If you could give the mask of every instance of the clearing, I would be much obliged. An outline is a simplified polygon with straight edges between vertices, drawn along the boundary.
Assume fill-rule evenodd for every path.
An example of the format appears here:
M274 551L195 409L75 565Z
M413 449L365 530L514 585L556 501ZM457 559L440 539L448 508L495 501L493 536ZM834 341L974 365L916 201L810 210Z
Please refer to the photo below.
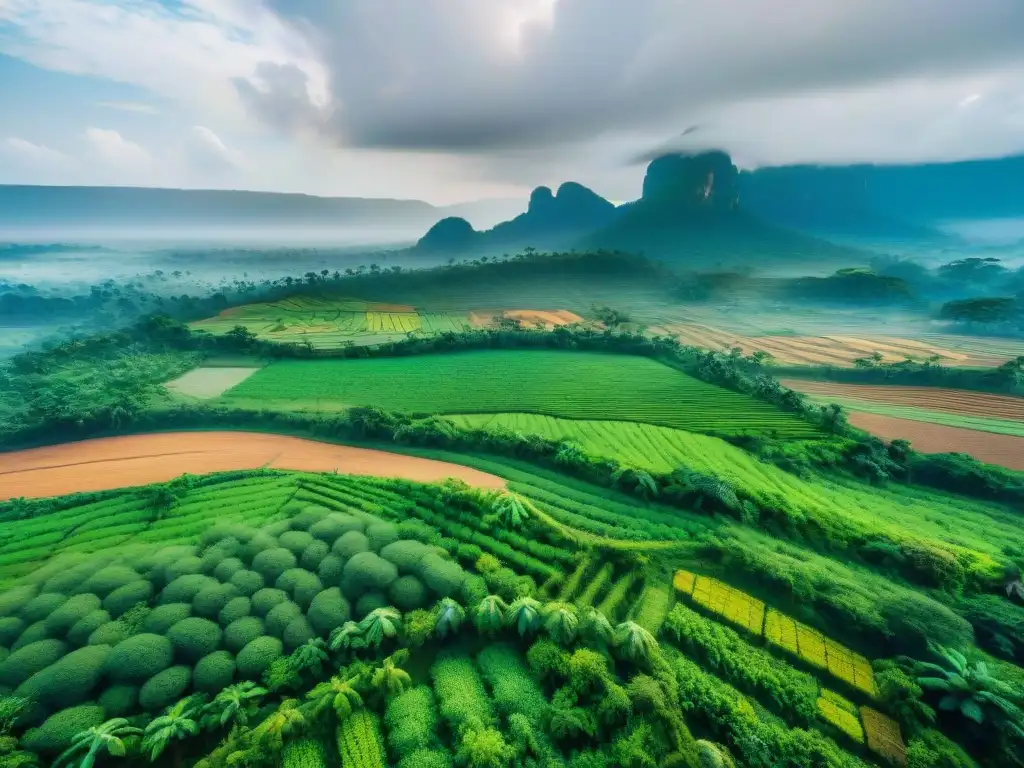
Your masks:
M481 471L440 461L278 435L230 431L226 432L185 432L146 434L96 439L0 454L0 500L19 497L36 498L79 492L96 491L168 481L184 473L196 474L265 467L282 469L402 478L422 482L436 482L452 476L481 488L503 488L504 480Z
M203 366L192 370L164 385L170 390L178 394L204 399L216 398L232 387L237 385L256 372L260 368L252 367L207 367Z

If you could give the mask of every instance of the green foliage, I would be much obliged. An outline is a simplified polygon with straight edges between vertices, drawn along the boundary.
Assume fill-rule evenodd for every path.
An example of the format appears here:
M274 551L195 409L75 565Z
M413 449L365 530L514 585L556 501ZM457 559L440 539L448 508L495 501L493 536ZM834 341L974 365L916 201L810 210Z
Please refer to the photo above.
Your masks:
M476 661L484 678L490 686L492 697L498 712L507 717L516 713L524 715L537 726L542 722L547 710L547 700L537 682L532 676L521 654L513 646L502 643L489 645L477 655Z
M166 637L155 634L143 633L130 637L113 647L107 659L104 670L109 679L120 682L144 681L171 666L174 652L172 641Z
M190 603L180 602L182 603L168 603L156 607L148 614L142 624L143 631L155 634L165 634L175 625L192 615L192 607Z
M234 657L227 651L221 650L208 654L198 661L193 672L193 684L196 690L207 693L215 694L232 683L235 671Z
M442 650L431 668L430 673L438 703L440 715L457 734L474 722L487 725L495 722L494 714L482 683L469 657L463 653Z
M139 688L135 686L126 684L115 684L107 688L99 695L97 702L103 709L106 715L112 717L122 717L130 715L136 711L138 707Z
M957 744L935 729L927 729L922 731L909 741L906 751L907 763L908 768L977 768L977 763Z
M237 596L230 599L219 612L217 618L218 622L221 626L226 627L236 620L249 616L252 610L251 599L244 596Z
M388 743L394 756L400 760L410 756L418 750L426 749L437 744L438 713L433 693L427 685L421 685L410 689L388 700L384 720L388 736Z
M31 676L15 690L15 694L54 708L75 705L87 700L90 694L100 680L111 649L106 645L90 645L66 654L59 660Z
M398 576L397 569L393 564L373 552L363 551L352 555L345 565L341 585L343 593L347 596L356 597L369 590L386 590Z
M45 639L49 639L45 624L45 620L40 620L26 627L18 638L11 647L11 651L16 651L22 648Z
M404 612L410 611L424 606L427 598L426 588L418 578L412 575L405 575L397 578L389 587L388 594L392 604Z
M273 608L282 603L288 600L288 594L282 590L274 588L263 588L255 592L251 597L252 613L259 617L266 617Z
M181 575L169 582L160 595L160 604L183 603L191 603L204 588L221 586L214 578L200 573Z
M301 556L306 547L313 542L313 536L306 531L298 530L292 530L281 534L278 538L281 547L289 550L297 557Z
M340 722L337 733L338 751L343 765L355 768L384 768L387 764L383 743L377 718L373 713L365 709L359 709Z
M342 595L339 587L331 587L320 592L312 599L306 614L307 619L315 632L324 637L328 636L332 630L342 625L351 618L351 608L349 603Z
M79 593L91 593L105 599L116 589L142 580L141 576L133 569L123 565L111 565L97 571L75 590Z
M178 622L168 630L167 637L173 646L175 654L178 658L193 663L217 649L222 637L222 631L218 625L210 620L197 617L190 617Z
M285 601L280 603L270 610L265 619L265 623L268 634L281 638L289 624L296 619L303 616L302 609L296 604L290 601Z
M259 679L272 662L283 655L284 651L283 643L277 637L263 636L252 640L239 651L236 657L236 667L239 676L246 679L255 680Z
M26 749L44 755L53 757L69 748L75 738L79 733L100 725L104 719L103 709L95 704L90 704L66 708L52 715L40 726L27 732L21 742Z
M379 647L384 640L396 637L401 632L402 620L401 614L397 609L390 607L381 607L369 612L359 623L360 631L367 646L372 648Z
M465 578L465 573L458 563L444 559L435 554L427 554L422 558L418 574L427 587L437 595L441 597L451 597L457 594Z
M180 665L168 668L158 673L145 682L139 690L139 704L142 709L153 712L164 708L183 695L189 688L192 677L192 668Z
M299 563L302 568L308 571L316 572L323 560L330 552L330 545L323 541L317 540L311 542L302 552L299 558Z
M138 603L146 603L152 598L154 590L152 585L149 581L140 580L119 587L110 592L103 601L103 608L114 618L118 618Z
M43 621L56 609L68 600L68 596L60 593L48 592L39 595L30 599L20 611L20 617L30 624Z
M370 551L370 545L369 540L362 530L351 530L340 536L334 543L332 547L332 552L347 561L350 558L359 553Z
M221 610L230 600L238 595L238 591L234 586L218 584L219 585L203 588L193 599L193 611L196 616L216 620Z
M575 639L578 633L579 623L578 615L575 606L570 603L554 602L545 605L543 613L543 626L548 635L556 642L566 646L571 644Z
M0 665L0 684L9 689L14 689L34 674L46 668L63 657L67 649L66 644L61 641L53 639L45 639L26 645L12 652Z
M98 755L106 753L113 757L124 757L127 751L124 740L130 737L142 735L142 730L129 724L128 720L121 718L114 718L77 734L70 745L58 758L54 765L58 766L76 759L80 768L92 768Z
M234 724L245 726L256 713L261 699L267 694L267 690L250 681L246 681L224 687L203 709L202 719L204 726L225 727Z
M505 625L505 614L508 609L507 605L498 595L489 595L481 601L474 611L474 623L479 633L493 636Z
M151 721L146 727L142 744L143 751L148 754L150 761L154 761L169 747L185 739L196 736L199 732L199 726L197 719L199 712L199 702L192 699L182 699L169 708L164 714ZM141 701L146 688L140 696Z
M281 756L281 768L320 768L326 765L327 756L326 751L322 742L312 738L301 738L287 742Z
M493 727L467 728L463 733L456 755L456 764L470 768L502 768L509 765L511 761L515 756L515 750L507 744L501 732Z
M252 596L264 588L265 580L263 575L253 570L242 569L235 572L231 577L229 582L231 586L238 590L239 593L246 596Z
M286 650L291 651L298 648L314 638L316 634L305 616L298 616L288 623L281 636Z
M75 623L93 611L100 608L101 602L95 594L79 594L71 597L53 610L45 620L44 625L48 634L52 637L59 637L65 635Z

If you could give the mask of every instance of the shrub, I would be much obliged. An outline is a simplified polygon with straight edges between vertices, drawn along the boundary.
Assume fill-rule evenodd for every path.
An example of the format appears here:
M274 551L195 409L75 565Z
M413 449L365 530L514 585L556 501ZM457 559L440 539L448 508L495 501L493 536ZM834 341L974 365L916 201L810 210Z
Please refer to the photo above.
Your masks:
M291 530L290 521L288 520L280 520L275 522L263 525L260 530L264 533L276 538L279 538L281 534Z
M253 613L259 616L265 616L276 606L288 600L288 594L282 590L274 588L263 588L251 596L251 601Z
M282 634L282 639L286 650L291 651L302 645L307 641L314 638L315 634L310 624L305 616L298 616L289 623L285 628Z
M402 575L418 573L421 561L425 555L431 552L431 548L422 542L411 540L399 540L384 546L380 551L380 556L394 564Z
M110 592L103 601L103 608L115 618L119 617L139 602L148 603L153 595L153 587L151 582L140 580L122 586Z
M139 692L139 704L142 709L150 713L156 713L180 699L187 690L191 682L192 674L191 667L180 665L166 669L149 679L141 688Z
M231 599L221 610L218 615L218 621L221 625L226 627L236 620L242 618L249 616L252 610L250 598L243 596L239 596Z
M37 591L35 586L22 586L8 590L0 595L0 616L9 617L19 613L36 595ZM50 590L53 591L62 591L60 590Z
M105 598L116 589L131 583L142 580L141 574L126 565L112 565L101 569L95 573L76 589L76 593L93 593L101 598Z
M99 609L101 604L100 598L93 594L86 593L73 596L56 608L45 620L45 625L48 635L55 637L65 635L75 623L93 611Z
M197 690L215 695L232 683L235 671L235 661L231 653L222 650L213 652L199 660L195 667L193 674L193 684Z
M273 583L288 569L296 567L297 559L291 551L282 547L275 547L261 552L253 559L252 568L263 576L267 583Z
M330 515L330 510L324 507L316 505L308 505L290 518L289 523L291 528L298 531L306 531L314 524L324 519Z
M42 621L48 617L53 611L69 599L68 596L62 593L44 593L35 597L28 601L21 611L20 615L27 623L31 624Z
M201 572L209 575L213 575L218 565L229 556L223 549L217 548L209 548L200 558L202 563Z
M343 572L345 561L341 556L332 553L327 555L320 563L317 570L318 575L324 585L339 585Z
M424 606L427 598L427 592L425 587L419 579L412 575L401 576L392 583L388 593L392 604L403 612L407 612Z
M171 642L177 657L189 662L195 662L217 649L221 641L222 631L217 624L209 620L197 617L189 617L175 624L167 633L167 637Z
M135 712L138 707L139 688L134 685L118 684L109 687L100 694L97 700L99 705L103 708L106 717L110 718L123 717Z
M116 645L129 637L129 631L127 626L123 623L119 621L112 621L103 625L97 629L88 637L88 646L112 646Z
M224 631L223 641L226 648L234 653L238 653L250 642L264 635L265 627L263 620L254 616L239 618L227 626Z
M414 519L407 519L399 523L397 527L400 540L416 540L428 544L437 544L441 537L439 535L436 530L420 520Z
M216 617L232 598L238 595L238 591L233 585L218 584L204 588L193 599L193 610L196 615L212 619Z
M67 634L67 639L72 645L79 646L86 645L91 635L97 630L111 621L111 615L105 610L97 610L88 614L73 625Z
M459 592L459 596L463 605L474 606L479 604L489 593L486 581L483 577L475 574L465 574L465 578Z
M57 755L69 747L74 737L79 733L104 722L104 709L94 703L63 709L49 717L42 725L27 732L22 739L22 745L25 749L49 757Z
M175 603L191 603L197 594L205 588L220 584L214 578L203 574L190 574L181 576L168 583L160 595L160 604Z
M311 542L303 551L299 559L300 566L308 571L315 572L318 568L320 564L330 552L330 546L323 541L317 540Z
M291 530L280 535L279 540L280 546L292 552L296 557L300 556L307 546L313 542L314 538L311 534L306 531L296 530Z
M465 578L465 572L456 562L444 559L436 554L426 554L421 561L420 570L418 574L426 586L437 595L443 597L449 597L457 594Z
M128 638L114 646L107 659L104 669L105 674L109 679L119 682L145 681L172 665L173 649L171 641L162 635L143 633Z
M49 638L46 628L44 620L40 620L26 627L15 643L11 646L11 650L15 651L32 643Z
M221 561L214 570L213 576L223 583L230 582L234 575L245 568L245 564L237 557L230 557Z
M236 658L236 666L239 676L245 679L258 680L274 660L283 655L283 644L278 638L263 636L250 641L238 654Z
M366 530L366 535L372 550L378 552L384 547L397 541L399 537L397 526L390 523L382 522L369 525Z
M267 633L278 638L282 637L285 629L291 621L302 615L302 610L298 605L290 601L285 601L272 608L265 618L266 629Z
M170 603L158 606L148 614L142 624L143 631L156 634L166 634L171 627L192 615L192 607L190 603Z
M165 567L162 572L163 578L166 583L171 583L182 576L189 575L197 575L202 573L202 562L200 558L194 555L188 555L178 559Z
M331 515L314 523L308 530L313 537L325 543L330 547L341 535L354 528L345 525L337 516Z
M0 665L0 685L13 689L33 675L54 663L64 656L67 647L63 641L52 639L44 639L24 646L12 652Z
M261 574L255 571L242 569L236 572L231 578L229 583L241 594L247 596L251 596L265 587L265 579Z
M334 628L339 627L351 618L351 608L349 603L342 595L339 588L333 587L321 591L311 602L306 614L307 618L315 632L326 637Z
M372 611L389 605L387 596L382 592L376 590L372 590L363 594L356 603L355 610L355 614L357 618L362 619Z
M257 532L251 539L244 543L241 549L240 556L244 561L252 565L257 557L264 552L278 548L278 543L276 538L264 532Z
M386 590L397 577L397 569L393 564L374 553L366 551L355 554L348 560L343 571L341 586L343 593L350 597L357 597L367 590Z
M408 755L416 750L428 747L434 742L438 723L438 717L433 692L428 685L419 685L389 699L386 709L385 718L388 734L388 742L393 753L398 757Z
M96 558L90 559L72 566L50 577L42 586L41 592L57 592L67 594L73 591L93 574L105 565L106 561Z
M365 534L360 531L349 531L338 538L334 543L331 551L346 560L359 553L370 551L370 546L369 541Z
M0 646L7 647L11 645L24 631L26 624L24 620L13 616L10 616L0 619Z
M915 735L907 744L906 755L908 768L977 768L977 764L962 748L939 731L932 729L924 729Z
M104 666L111 650L109 645L90 645L67 654L53 664L34 674L16 689L16 695L31 699L45 705L53 707L61 707L78 704L86 700L101 678Z
M908 592L886 602L882 607L882 613L885 618L896 648L910 655L920 656L926 653L930 643L956 648L970 647L974 638L972 625L947 607L922 594Z
M285 572L276 583L276 587L291 593L293 600L303 609L307 608L314 597L324 588L322 583L316 575L302 569L296 568Z

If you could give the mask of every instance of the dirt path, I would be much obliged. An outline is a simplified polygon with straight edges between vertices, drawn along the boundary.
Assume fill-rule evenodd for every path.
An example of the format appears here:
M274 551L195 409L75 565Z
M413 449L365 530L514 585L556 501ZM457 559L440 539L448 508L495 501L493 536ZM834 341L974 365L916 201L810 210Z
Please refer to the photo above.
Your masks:
M966 453L984 462L1003 466L1012 469L1024 471L1024 438L985 432L859 412L848 413L849 422L857 427L887 440L898 439L910 440L914 449L924 453L936 453L955 452Z
M158 433L97 439L0 454L0 500L19 497L35 498L140 485L170 480L184 473L197 474L264 467L402 478L422 482L432 482L454 477L480 488L503 488L506 481L496 476L456 464L368 449L318 442L294 437L261 433L224 431L205 432Z

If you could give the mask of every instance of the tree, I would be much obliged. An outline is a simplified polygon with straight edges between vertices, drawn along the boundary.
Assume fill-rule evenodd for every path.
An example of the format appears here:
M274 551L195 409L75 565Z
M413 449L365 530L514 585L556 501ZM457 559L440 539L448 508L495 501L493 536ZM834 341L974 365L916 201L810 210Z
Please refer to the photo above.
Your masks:
M658 495L658 487L650 473L645 470L634 467L622 466L613 473L612 480L616 483L633 491L644 498L649 498Z
M326 651L326 644L322 638L314 638L309 640L293 652L290 657L290 661L296 672L300 674L308 670L313 670L316 677L322 676L324 663L328 662L328 655Z
M434 630L438 637L445 638L449 633L453 634L457 632L465 618L465 611L462 606L450 597L446 597L439 602L436 609L436 622Z
M539 601L530 597L520 597L510 604L505 613L505 624L510 627L515 626L519 635L522 637L535 632L539 629L541 622L541 615L542 607Z
M332 651L346 650L362 648L366 647L366 643L361 626L356 621L346 621L343 625L332 630L329 641L329 646Z
M456 762L460 765L470 768L505 768L515 756L515 750L507 744L501 732L491 727L483 727L476 723L474 727L467 728L463 734L456 757Z
M143 734L142 729L131 726L126 718L115 718L76 734L72 740L71 745L56 759L54 767L77 762L78 768L92 768L98 756L105 752L112 757L124 757L126 753L125 738Z
M341 676L335 676L326 681L321 683L308 692L306 698L310 703L314 717L320 717L327 709L332 709L339 721L346 719L353 711L363 706L363 699L353 685L355 678L345 678Z
M375 648L380 646L384 639L396 637L401 630L402 615L395 607L387 606L372 610L358 625L365 640L367 647Z
M563 645L570 645L576 638L578 631L578 616L574 605L562 602L554 602L546 605L544 611L544 627L549 636L555 641Z
M530 517L529 502L513 492L505 492L496 495L491 505L491 509L496 519L503 525L509 528L520 529Z
M203 707L202 725L207 728L216 727L223 727L236 724L244 726L248 724L249 718L255 714L259 706L260 699L269 692L265 689L250 681L246 681L231 685L221 690L213 700Z
M189 697L179 701L167 709L164 714L151 721L145 730L142 745L143 751L148 753L150 761L154 761L170 746L174 746L174 766L182 766L182 757L181 742L185 739L193 737L199 733L199 726L195 719L199 711L200 703L196 697Z
M504 623L504 616L508 607L501 597L496 595L487 595L479 604L476 609L474 618L477 629L480 633L492 635L500 630Z
M604 648L612 643L614 631L604 613L590 605L580 618L579 633L589 644L599 648Z
M635 662L647 661L658 653L659 649L656 639L649 631L633 621L626 621L617 625L614 632L613 643L617 651L626 658Z
M297 700L293 699L285 699L272 714L265 719L254 731L254 735L259 745L263 748L278 752L283 748L284 737L298 732L305 723L305 718L299 708Z
M387 698L401 693L410 687L412 683L410 675L398 665L406 662L409 654L407 650L403 649L384 659L383 663L372 673L371 684Z

